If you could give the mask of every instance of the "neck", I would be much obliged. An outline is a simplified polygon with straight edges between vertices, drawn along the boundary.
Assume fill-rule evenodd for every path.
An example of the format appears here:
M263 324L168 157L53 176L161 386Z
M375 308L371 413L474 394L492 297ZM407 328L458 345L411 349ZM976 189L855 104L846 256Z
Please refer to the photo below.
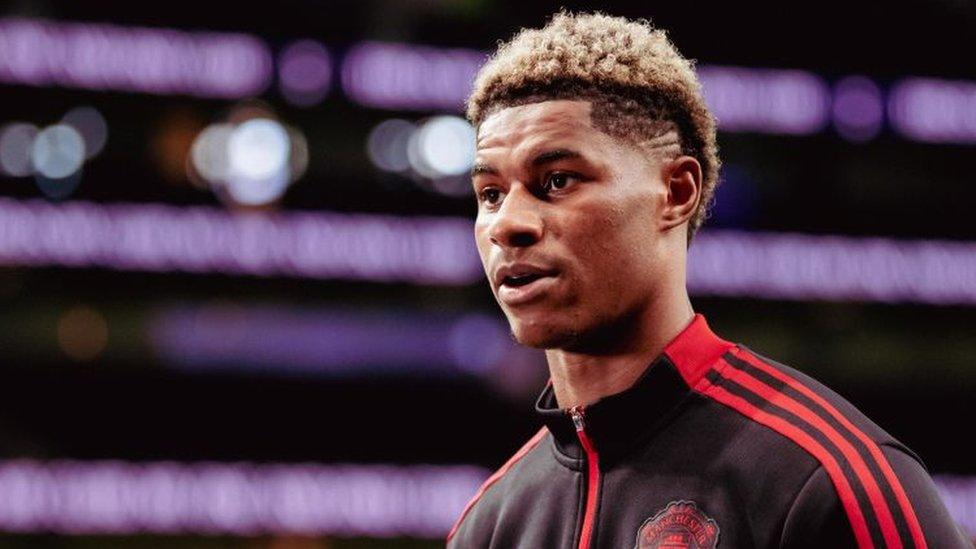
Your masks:
M640 377L652 360L662 352L665 346L691 322L694 313L686 291L681 291L677 299L653 302L626 321L627 325L614 327L614 341L612 347L603 347L599 351L585 350L547 349L546 354L556 400L561 409L590 404L604 397L626 390Z

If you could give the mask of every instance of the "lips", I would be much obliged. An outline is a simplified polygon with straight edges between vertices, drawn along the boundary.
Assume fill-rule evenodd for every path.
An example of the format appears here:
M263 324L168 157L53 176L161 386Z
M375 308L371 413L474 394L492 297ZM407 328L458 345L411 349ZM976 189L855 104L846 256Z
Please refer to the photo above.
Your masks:
M504 265L495 271L493 281L496 286L508 285L515 287L526 285L539 278L552 275L556 272L554 269L530 263L518 262Z
M557 281L557 272L553 269L525 263L517 263L504 266L496 272L495 281L498 288L498 296L500 301L510 306L520 305L534 300L543 295Z
M511 287L518 287L526 285L542 277L542 275L535 273L529 273L527 274L504 277L502 284Z

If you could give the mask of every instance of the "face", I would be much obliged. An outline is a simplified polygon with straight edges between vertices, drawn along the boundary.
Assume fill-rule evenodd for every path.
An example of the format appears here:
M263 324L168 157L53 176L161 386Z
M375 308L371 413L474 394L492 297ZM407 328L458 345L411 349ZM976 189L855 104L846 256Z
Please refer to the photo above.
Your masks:
M667 216L669 200L667 160L655 158L591 126L589 101L555 100L502 109L486 118L479 127L476 160L472 181L479 206L474 237L494 295L508 319L513 336L520 343L537 348L581 350L612 334L656 299L673 264L674 218Z

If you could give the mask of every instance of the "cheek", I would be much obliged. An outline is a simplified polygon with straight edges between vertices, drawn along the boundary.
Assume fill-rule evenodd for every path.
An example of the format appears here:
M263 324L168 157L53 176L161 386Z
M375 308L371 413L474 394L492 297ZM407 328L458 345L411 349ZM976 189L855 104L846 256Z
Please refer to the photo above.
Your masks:
M483 262L487 260L487 255L491 245L486 224L476 221L474 227L474 238L476 246Z
M628 250L622 249L628 239L628 212L618 204L607 202L581 212L573 225L576 229L572 235L567 235L571 242L575 242L576 250L582 260L585 256L589 271L603 272L605 266L617 263L629 255Z
M487 231L480 229L476 226L474 237L477 250L487 280L494 293L494 286L491 282L491 275L489 263L490 259L491 243L488 237Z
M613 203L588 214L581 220L579 233L571 236L579 244L576 248L576 255L582 268L583 284L593 299L615 301L637 292L642 292L653 265L653 233L651 205L624 205Z

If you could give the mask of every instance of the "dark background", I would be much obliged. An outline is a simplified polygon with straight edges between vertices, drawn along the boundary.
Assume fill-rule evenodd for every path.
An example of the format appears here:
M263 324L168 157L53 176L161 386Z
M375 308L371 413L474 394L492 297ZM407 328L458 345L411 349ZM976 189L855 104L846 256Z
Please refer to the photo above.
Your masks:
M521 361L477 376L390 364L338 376L240 368L230 363L191 372L166 359L152 343L151 325L160 312L217 305L247 312L266 307L285 315L311 311L370 310L390 319L480 313L505 325L485 282L446 285L303 277L141 271L24 264L0 259L0 458L200 462L406 464L472 464L492 471L538 428L530 407L547 374L539 354L508 350ZM351 45L370 40L487 51L522 26L539 26L559 5L649 19L666 30L681 52L704 65L807 70L832 83L848 75L866 75L882 89L907 76L976 81L971 49L976 23L976 3L968 0L919 1L885 5L862 2L766 4L620 1L602 4L480 0L348 1L324 2L281 0L271 3L18 1L0 4L0 15L195 31L241 31L264 39L273 55L293 39L312 38L327 46L336 66ZM921 455L932 474L975 475L976 461L966 447L976 386L976 302L939 304L911 301L770 299L760 296L717 297L692 294L693 305L719 334L805 371L827 383ZM806 135L722 131L718 138L728 178L704 233L729 229L972 243L976 238L973 142L928 143L910 140L887 125L867 142L848 142L831 127ZM197 205L236 211L213 193L163 173L154 140L170 117L182 116L201 127L227 115L246 98L219 99L7 82L0 82L0 125L17 120L44 127L80 104L97 108L108 124L108 140L101 154L87 162L78 188L61 202ZM306 108L287 103L274 82L257 97L282 121L302 130L308 141L308 168L278 203L257 208L265 212L321 211L474 218L474 197L434 193L415 177L386 173L373 166L366 153L366 136L379 121L395 117L413 120L460 110L389 110L365 107L344 95L336 77L326 99ZM345 535L168 536L137 534L70 536L40 530L0 536L0 546L205 546L306 547L413 546L411 539L352 539ZM74 359L58 340L59 321L79 310L103 320L108 340L92 355ZM33 178L0 175L0 195L22 201L44 197ZM508 384L492 379L522 369Z

